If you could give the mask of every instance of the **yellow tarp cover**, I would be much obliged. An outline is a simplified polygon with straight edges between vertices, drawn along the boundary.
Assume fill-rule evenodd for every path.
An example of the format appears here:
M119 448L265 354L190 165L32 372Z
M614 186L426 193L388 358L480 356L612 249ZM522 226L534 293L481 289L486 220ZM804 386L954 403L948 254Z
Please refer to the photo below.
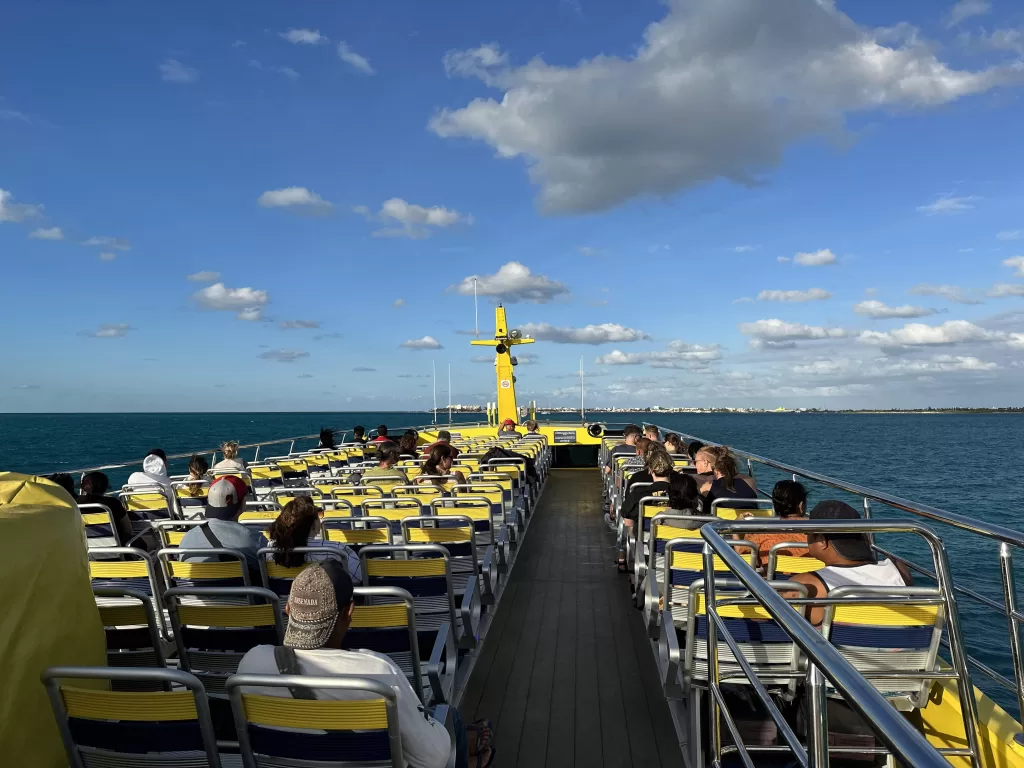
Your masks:
M13 473L0 473L0 765L28 768L55 768L68 763L40 676L44 668L57 665L106 666L105 637L91 589L82 521L74 501L63 488L45 479Z

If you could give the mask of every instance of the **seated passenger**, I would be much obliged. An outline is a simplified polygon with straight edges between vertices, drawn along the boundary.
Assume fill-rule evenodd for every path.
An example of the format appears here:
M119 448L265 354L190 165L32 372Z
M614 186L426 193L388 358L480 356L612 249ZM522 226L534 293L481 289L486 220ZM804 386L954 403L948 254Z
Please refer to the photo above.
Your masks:
M624 467L631 468L643 467L645 464L645 456L652 450L652 446L656 446L660 448L660 444L645 437L641 437L634 443L634 455L626 461Z
M209 465L204 456L196 454L191 457L189 464L189 475L187 479L192 482L183 488L183 492L187 495L194 498L206 495L206 487L200 481L204 481L209 470Z
M400 459L398 447L393 442L387 441L379 444L376 454L378 465L365 471L362 476L362 483L368 485L407 485L409 481L405 472L395 466Z
M459 471L452 471L454 447L443 444L435 444L432 449L428 458L422 467L420 475L416 478L416 482L431 482L440 486L444 485L444 478L448 476L454 476L456 484L466 484L465 475Z
M301 495L289 501L268 528L267 535L270 540L269 546L277 550L274 554L266 556L280 566L294 568L306 562L320 562L332 559L328 553L294 553L296 547L316 547L329 548L338 552L350 577L357 582L362 582L362 572L359 557L351 548L339 542L332 542L322 537L323 532L321 520L325 512L316 506L311 497Z
M663 446L659 443L652 441L647 438L640 438L636 444L636 456L627 461L626 467L632 467L636 465L644 466L643 468L630 474L626 482L626 493L636 483L648 483L653 481L647 465L650 457L655 451L664 450Z
M183 536L179 546L183 549L200 549L223 548L239 550L244 554L251 571L259 574L257 551L268 544L263 534L238 522L238 518L244 509L247 487L239 477L226 476L217 480L210 486L207 499L206 517L209 521L207 525L193 527ZM221 560L220 556L191 555L184 559L191 562L217 562Z
M686 453L690 456L691 460L695 460L697 454L700 450L704 448L704 444L701 442L696 440L691 442L687 446Z
M673 472L669 480L668 498L670 509L674 512L681 512L692 515L697 515L700 507L700 497L696 483L691 475Z
M166 454L162 449L156 448L150 451L144 459L142 472L133 472L129 477L126 484L136 488L156 485L170 491L170 482Z
M673 469L671 457L659 445L651 454L647 462L652 484L631 488L626 494L621 509L625 524L631 527L639 516L639 503L641 499L650 496L668 496Z
M398 445L399 449L399 454L401 459L416 459L418 456L416 449L417 438L411 434L407 433L400 438Z
M66 473L54 473L43 477L48 480L56 484L65 490L73 500L75 497L75 487L74 480L70 474Z
M377 427L377 434L372 442L377 443L389 442L391 441L388 435L388 429L386 425L382 424Z
M514 419L506 418L502 423L497 434L498 438L518 438L522 437L522 434L516 430L516 423Z
M772 497L774 512L780 519L793 520L805 519L806 511L807 491L801 483L791 480L781 480L773 487ZM806 534L761 533L744 535L744 539L758 545L758 568L763 569L767 567L771 547L783 542L807 542ZM789 549L779 549L778 555L801 556L808 554L807 548L800 547Z
M221 449L224 458L213 466L214 471L215 470L244 471L247 467L246 461L238 457L239 443L236 441L229 441L222 444Z
M665 438L664 445L666 450L673 456L688 456L686 446L680 437L674 433L669 433Z
M726 446L715 448L704 448L698 455L698 461L703 457L712 457L710 462L706 459L704 464L711 467L712 479L701 489L704 496L703 511L705 515L712 515L712 505L715 500L721 498L757 499L757 495L748 478L739 475L735 460ZM732 509L755 509L757 505L740 502L736 502L729 505Z
M906 567L888 559L878 560L867 535L856 533L810 533L808 537L808 555L825 563L825 567L810 573L791 575L789 579L807 586L808 598L825 598L831 589L847 586L889 586L900 587L912 585L912 578ZM859 512L843 502L835 500L826 500L817 504L808 516L812 520L861 520ZM809 613L810 622L815 626L821 626L825 613L825 606L812 606ZM788 597L796 597L797 593L788 593Z
M365 427L358 425L353 428L353 434L351 440L348 442L364 444L368 442L365 432L366 432Z
M127 546L134 535L131 519L121 500L114 496L105 495L109 489L109 479L103 472L90 472L83 475L80 485L80 492L77 498L78 504L102 504L109 508L114 519L115 533L119 546Z
M614 465L614 460L616 456L635 454L635 445L638 439L642 438L642 431L640 427L631 423L625 427L623 431L623 442L615 446L610 450L609 455L604 468L605 473L610 474Z
M543 436L539 430L539 423L535 420L528 420L525 424L528 432L523 436L526 438L543 438Z
M257 646L248 651L239 664L238 673L263 675L296 674L316 677L355 676L379 680L396 692L401 745L406 764L412 768L444 768L449 762L451 740L444 724L431 718L403 672L388 656L367 650L343 650L343 641L354 613L353 582L338 562L328 561L304 569L294 580L286 608L288 622L282 651L270 645ZM474 765L484 768L492 763L495 752L491 745L493 736L486 720L467 728L453 707L450 712L456 745L455 768L468 768L470 757L475 757ZM315 698L330 700L360 699L367 695L350 689L328 688L316 690ZM288 687L246 688L243 693L281 697L292 696ZM471 743L467 743L467 730L476 734Z
M335 449L335 433L333 429L324 427L320 429L318 445L316 450L331 450Z
M644 432L644 437L655 442L660 442L660 430L656 425L645 425Z
M429 455L434 447L438 445L447 445L452 448L452 458L457 458L460 452L458 448L450 445L452 436L449 430L440 430L437 434L437 438L435 442L425 446L422 451L424 455Z

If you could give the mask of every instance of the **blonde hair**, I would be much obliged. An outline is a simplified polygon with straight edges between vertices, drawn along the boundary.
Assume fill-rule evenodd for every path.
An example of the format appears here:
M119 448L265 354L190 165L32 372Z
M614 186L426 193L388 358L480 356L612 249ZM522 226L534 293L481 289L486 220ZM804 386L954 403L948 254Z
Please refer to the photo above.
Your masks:
M228 441L222 444L221 449L225 459L232 460L236 458L238 453L239 443L236 441Z
M668 477L672 471L673 467L672 459L666 451L659 447L651 452L647 461L648 468L652 476Z

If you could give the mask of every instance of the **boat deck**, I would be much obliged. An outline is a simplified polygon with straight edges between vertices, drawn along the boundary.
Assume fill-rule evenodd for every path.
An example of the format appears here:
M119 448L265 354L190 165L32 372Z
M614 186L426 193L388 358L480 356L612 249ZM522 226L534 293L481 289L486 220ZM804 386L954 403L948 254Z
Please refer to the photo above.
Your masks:
M602 521L601 482L595 469L553 469L459 704L464 720L490 718L496 725L496 767L561 768L682 766L682 754L639 612L633 607L627 581L614 567L614 535Z

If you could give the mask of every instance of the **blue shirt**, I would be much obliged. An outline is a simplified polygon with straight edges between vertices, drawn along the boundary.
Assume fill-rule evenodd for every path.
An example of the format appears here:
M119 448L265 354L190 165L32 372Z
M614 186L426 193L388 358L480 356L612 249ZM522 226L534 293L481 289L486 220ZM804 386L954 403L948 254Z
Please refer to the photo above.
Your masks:
M256 571L260 570L256 551L268 545L267 539L259 532L237 522L211 519L206 526L223 548L239 550L244 554L250 568ZM186 532L179 545L183 549L206 549L215 548L215 544L210 541L199 525ZM219 555L207 556L191 555L184 558L188 562L219 562Z

